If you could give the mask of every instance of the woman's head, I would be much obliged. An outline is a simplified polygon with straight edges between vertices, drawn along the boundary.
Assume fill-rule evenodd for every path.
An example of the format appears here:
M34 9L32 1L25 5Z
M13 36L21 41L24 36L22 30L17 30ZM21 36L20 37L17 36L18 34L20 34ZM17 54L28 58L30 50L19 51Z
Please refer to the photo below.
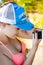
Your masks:
M34 29L33 29L29 31L23 30L17 27L10 24L0 23L0 28L3 33L10 38L15 39L17 35L18 36L24 38L26 38L31 39L32 37L32 33Z
M30 30L35 26L29 21L27 21L27 18L25 13L24 8L20 7L20 6L13 2L10 2L4 5L0 8L0 22L7 23L8 24L12 24L13 26L17 26L17 27L22 29L25 30Z
M29 31L33 29L32 28L35 26L33 24L27 21L26 16L24 10L24 8L20 7L20 6L13 2L11 2L4 4L0 9L0 22L2 22L1 25L2 30L8 37L13 38L15 37L15 34L22 37L26 38L30 36L26 36L29 34L28 31L29 29ZM17 29L17 27L18 27L18 28ZM19 28L21 29L18 29ZM27 31L27 32L26 33L26 31Z

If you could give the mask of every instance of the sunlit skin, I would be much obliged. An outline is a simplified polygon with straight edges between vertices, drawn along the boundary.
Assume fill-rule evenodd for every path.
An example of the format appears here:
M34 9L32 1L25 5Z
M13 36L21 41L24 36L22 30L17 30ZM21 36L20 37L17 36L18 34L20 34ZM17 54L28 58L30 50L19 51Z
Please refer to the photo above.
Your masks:
M5 23L0 23L0 41L2 41L5 45L7 45L8 48L10 49L14 54L20 53L21 50L21 44L17 41L16 36L22 37L22 38L25 38L25 39L32 39L32 32L35 31L35 28L33 28L32 30L29 31L26 31L19 28L15 26L9 24L5 24ZM36 39L34 39L34 41L33 41L32 49L31 49L30 53L28 53L29 55L28 58L26 58L26 60L23 65L31 65L33 61L37 49L40 41L39 39L37 39L37 35L36 35ZM11 55L9 53L7 53L8 56L9 57L11 58ZM15 43L17 43L15 44ZM24 54L25 55L25 54ZM25 57L25 56L24 57Z
M17 36L28 39L32 39L32 32L36 29L33 28L32 30L28 31L23 30L15 26L9 24L5 24L7 25L0 27L4 30L1 30L10 38L15 39L16 35Z

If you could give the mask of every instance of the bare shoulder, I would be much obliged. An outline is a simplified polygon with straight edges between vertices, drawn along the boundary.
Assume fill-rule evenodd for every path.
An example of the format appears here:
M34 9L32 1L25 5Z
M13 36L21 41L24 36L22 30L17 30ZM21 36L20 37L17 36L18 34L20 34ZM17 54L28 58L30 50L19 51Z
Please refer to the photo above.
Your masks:
M12 61L5 56L1 51L0 49L0 65L14 65Z

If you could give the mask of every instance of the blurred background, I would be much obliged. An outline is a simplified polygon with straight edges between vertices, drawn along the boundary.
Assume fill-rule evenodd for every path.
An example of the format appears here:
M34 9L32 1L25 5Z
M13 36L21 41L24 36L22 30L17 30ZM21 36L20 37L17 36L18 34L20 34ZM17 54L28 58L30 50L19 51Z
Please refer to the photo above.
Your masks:
M43 0L0 0L0 7L2 3L3 4L5 2L10 1L14 1L19 5L23 7L24 7L26 15L28 20L30 20L30 22L32 22L34 24L35 28L43 29ZM32 65L43 65L43 38L42 41L40 43L37 51ZM32 41L34 40L28 39L24 39L17 37L19 40L23 41L26 45L26 50L27 48L26 52L28 53L28 51L30 51L32 47ZM28 58L28 55L27 56Z
M43 0L0 0L0 5L5 2L10 1L16 1L17 4L23 7L24 7L26 14L27 18L33 23L36 28L40 28L43 29ZM40 25L40 26L39 27L39 25Z

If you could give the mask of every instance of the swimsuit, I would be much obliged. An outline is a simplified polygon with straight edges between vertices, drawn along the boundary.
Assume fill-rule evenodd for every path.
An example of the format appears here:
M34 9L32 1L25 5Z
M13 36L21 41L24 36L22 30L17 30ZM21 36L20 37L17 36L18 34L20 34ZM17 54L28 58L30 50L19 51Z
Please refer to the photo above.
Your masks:
M17 54L13 54L4 44L0 41L0 43L8 52L9 50L10 55L11 53L12 59L15 65L23 65L23 64L25 60L24 56L25 50L26 48L24 43L18 40L21 44L22 48L21 52Z

